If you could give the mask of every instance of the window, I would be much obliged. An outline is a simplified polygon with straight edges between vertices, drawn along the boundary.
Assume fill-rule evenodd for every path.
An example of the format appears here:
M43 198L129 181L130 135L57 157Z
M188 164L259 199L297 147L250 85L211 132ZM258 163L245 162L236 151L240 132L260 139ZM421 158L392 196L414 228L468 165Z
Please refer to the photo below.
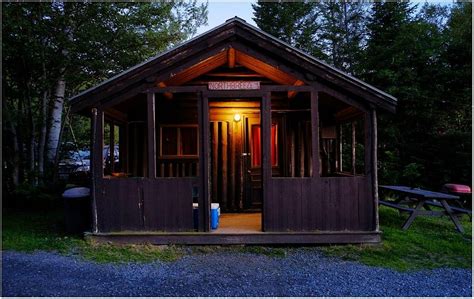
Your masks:
M358 118L341 124L341 146L342 150L340 159L341 171L344 173L349 173L353 175L365 175L365 143L364 120L363 116Z
M124 161L124 157L120 157L123 152L124 147L123 132L124 134L123 127L116 124L112 121L106 121L105 122L103 140L103 157L104 161L103 165L104 169L104 175L108 176L111 175L115 177L119 177L126 176L125 172Z
M288 92L273 92L271 96L271 110L272 124L278 124L278 130L272 126L271 136L272 140L279 139L274 143L279 147L271 148L272 154L272 166L275 166L274 162L278 159L278 165L272 171L272 177L313 177L312 139L311 94L310 92L299 92L290 97Z
M184 156L194 157L198 155L198 130L197 126L193 125L161 125L160 128L160 157L186 157Z

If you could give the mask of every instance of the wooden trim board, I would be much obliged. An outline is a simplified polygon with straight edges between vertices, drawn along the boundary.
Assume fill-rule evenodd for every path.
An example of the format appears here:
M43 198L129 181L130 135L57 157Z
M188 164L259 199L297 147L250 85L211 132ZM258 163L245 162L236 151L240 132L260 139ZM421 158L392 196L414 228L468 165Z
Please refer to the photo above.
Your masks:
M229 234L207 233L194 232L184 233L135 232L123 232L121 233L86 233L85 237L94 241L101 242L111 242L121 244L143 244L164 245L171 244L194 245L215 245L238 244L338 244L354 244L369 243L376 244L381 242L381 232L280 232L266 232L242 234Z

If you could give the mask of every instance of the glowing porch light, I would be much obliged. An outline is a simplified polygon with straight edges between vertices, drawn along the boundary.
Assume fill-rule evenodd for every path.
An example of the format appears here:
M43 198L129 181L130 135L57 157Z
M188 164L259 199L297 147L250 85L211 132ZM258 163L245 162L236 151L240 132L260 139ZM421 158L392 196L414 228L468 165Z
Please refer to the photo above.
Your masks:
M233 118L235 122L239 122L241 119L241 115L239 113L235 113Z

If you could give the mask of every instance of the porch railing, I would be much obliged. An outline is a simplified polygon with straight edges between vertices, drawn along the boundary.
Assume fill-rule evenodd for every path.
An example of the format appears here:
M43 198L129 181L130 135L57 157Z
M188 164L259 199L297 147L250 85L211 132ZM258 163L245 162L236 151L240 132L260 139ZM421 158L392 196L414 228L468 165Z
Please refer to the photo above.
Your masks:
M160 157L157 161L157 177L194 177L198 176L199 172L199 157Z

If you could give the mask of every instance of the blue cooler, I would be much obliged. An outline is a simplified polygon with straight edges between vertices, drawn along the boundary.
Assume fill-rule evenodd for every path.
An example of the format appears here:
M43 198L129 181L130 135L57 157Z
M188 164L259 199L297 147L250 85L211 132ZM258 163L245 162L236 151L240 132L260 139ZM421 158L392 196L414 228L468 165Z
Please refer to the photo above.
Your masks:
M213 229L213 230L218 228L219 222L220 211L219 204L217 203L211 203L211 213L210 217L211 223L211 229Z

